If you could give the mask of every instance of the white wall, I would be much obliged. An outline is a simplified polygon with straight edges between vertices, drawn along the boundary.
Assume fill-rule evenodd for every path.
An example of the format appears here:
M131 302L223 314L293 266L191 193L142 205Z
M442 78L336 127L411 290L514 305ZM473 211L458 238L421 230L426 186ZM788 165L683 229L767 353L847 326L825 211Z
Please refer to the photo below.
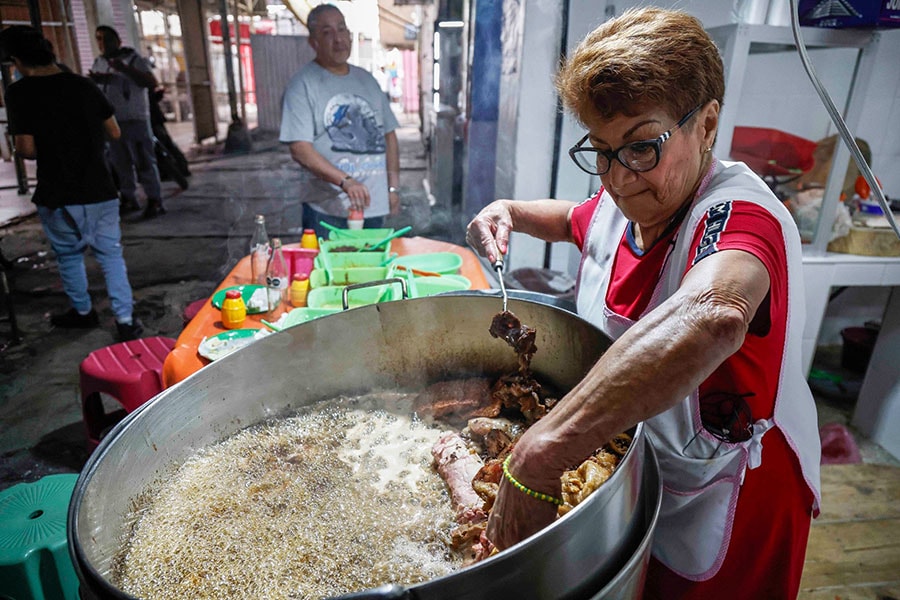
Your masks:
M556 64L560 26L554 12L559 10L560 0L507 0L525 14L517 73L508 77L504 87L514 80L517 92L505 98L506 120L501 119L498 141L513 143L517 151L508 158L502 174L498 174L498 195L505 196L512 192L519 198L538 198L552 193L547 187L553 154L552 142L555 101L550 87ZM820 139L836 131L794 52L754 55L748 67L744 88L747 92L739 104L739 124L777 128L811 139ZM855 134L869 142L873 152L873 169L890 197L900 198L900 112L900 70L896 67L900 49L900 30L886 30L881 33L875 77L869 90L856 90L866 96L863 120ZM566 116L559 151L559 180L555 197L580 201L594 191L599 183L571 166L566 150L580 137L583 129ZM620 14L629 7L648 4L629 0L570 0L568 44L571 49L591 30L605 20L608 12ZM812 52L812 60L820 78L839 108L845 103L855 58L850 50L820 51ZM717 0L658 0L653 4L682 9L698 17L708 28L733 22L732 2ZM517 235L513 240L510 259L513 267L542 266L543 246ZM551 268L575 273L577 258L567 246L556 244L553 250Z

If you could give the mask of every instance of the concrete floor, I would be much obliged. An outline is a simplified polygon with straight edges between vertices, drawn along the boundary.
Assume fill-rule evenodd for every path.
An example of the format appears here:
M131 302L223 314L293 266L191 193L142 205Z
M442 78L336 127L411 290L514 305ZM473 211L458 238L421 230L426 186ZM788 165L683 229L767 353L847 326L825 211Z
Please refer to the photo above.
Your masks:
M269 234L288 243L299 241L300 204L294 199L298 172L274 134L254 134L254 151L241 155L223 155L222 143L190 148L193 175L185 192L170 182L164 182L164 201L169 213L147 222L132 214L123 219L123 242L138 315L145 324L145 335L177 337L183 326L182 311L192 301L207 297L247 250L255 213L266 214ZM8 276L22 342L11 343L9 322L0 322L0 490L53 473L79 472L88 455L82 421L78 383L78 365L91 351L114 343L115 328L98 265L88 259L91 288L103 326L89 331L52 329L48 315L68 309L51 253L36 216L27 216L30 206L8 189L0 193L0 250L16 264ZM391 227L413 226L412 233L463 244L464 223L459 215L431 204L424 186L426 159L415 116L403 118L400 132L402 214L391 220ZM817 367L843 376L843 389L828 382L813 382L820 408L819 422L848 424L862 375L840 369L839 352L826 348L816 357ZM855 434L865 462L896 465L900 463L875 444ZM191 128L182 123L169 128L183 149L190 147ZM0 164L0 179L9 183L9 162Z
M169 181L162 184L167 215L145 222L138 213L123 217L122 227L126 261L136 301L135 312L145 324L145 336L161 335L176 338L183 327L182 310L193 301L208 297L221 280L247 252L255 214L266 214L268 234L289 243L300 241L300 204L296 201L297 169L275 135L254 133L254 150L249 154L223 155L222 143L191 148L187 153L193 164L189 187L185 192ZM0 489L55 473L80 471L88 455L82 419L78 383L78 365L91 351L115 343L115 327L99 266L90 256L87 261L92 294L102 327L90 330L53 330L48 316L69 309L51 252L26 196L11 200L2 194L15 195L15 189L0 193L0 236L2 255L15 263L8 275L21 342L11 343L9 323L0 321ZM423 183L426 164L416 117L400 117L402 214L391 218L390 227L413 226L412 235L422 235L462 244L463 226L450 227L460 219L430 205ZM188 148L191 130L179 124L169 129L182 148ZM11 163L2 163L0 175L8 183L15 183Z

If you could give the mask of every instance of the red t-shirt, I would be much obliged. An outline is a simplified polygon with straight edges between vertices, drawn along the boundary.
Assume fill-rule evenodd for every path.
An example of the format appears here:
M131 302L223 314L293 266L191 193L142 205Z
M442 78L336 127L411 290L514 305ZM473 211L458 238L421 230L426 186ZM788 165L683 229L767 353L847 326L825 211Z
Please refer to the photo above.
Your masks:
M651 562L646 598L702 598L725 597L740 598L795 597L799 586L811 516L812 494L805 483L798 460L777 427L764 435L762 466L747 470L738 500L731 540L723 565L714 577L704 582L692 582L677 576L656 560ZM767 210L752 202L734 200L716 205L701 219L692 239L687 269L715 252L733 249L749 252L764 264L770 276L770 292L759 309L740 350L726 359L700 387L700 400L739 396L749 406L752 421L772 418L781 367L787 320L787 258L779 221ZM644 313L679 229L670 233L643 252L635 246L630 223L619 241L605 301L610 310L636 321ZM600 193L573 209L571 229L577 246L583 249L592 217L599 202Z

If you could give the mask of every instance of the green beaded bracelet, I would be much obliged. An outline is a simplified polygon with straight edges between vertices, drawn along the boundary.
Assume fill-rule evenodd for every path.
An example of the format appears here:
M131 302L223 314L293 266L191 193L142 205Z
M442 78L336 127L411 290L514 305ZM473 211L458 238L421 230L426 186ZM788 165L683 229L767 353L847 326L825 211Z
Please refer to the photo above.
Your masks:
M556 497L533 490L525 486L513 477L509 470L508 465L511 458L511 453L504 461L502 465L504 476L516 489L534 498L551 503L558 506L563 505L564 501Z

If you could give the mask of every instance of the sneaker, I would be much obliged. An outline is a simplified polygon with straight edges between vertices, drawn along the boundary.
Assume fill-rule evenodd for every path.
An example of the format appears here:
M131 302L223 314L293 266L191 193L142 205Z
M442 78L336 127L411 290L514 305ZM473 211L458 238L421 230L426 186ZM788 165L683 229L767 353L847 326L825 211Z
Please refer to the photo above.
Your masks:
M119 342L129 341L137 339L143 334L144 330L142 322L135 317L131 324L127 324L116 322L116 326L118 335Z
M51 316L51 324L56 327L67 329L85 329L97 327L99 324L99 319L96 312L93 308L88 314L84 315L79 314L73 307L67 313Z
M166 214L166 211L162 204L161 200L148 200L148 203L144 211L143 216L144 219L151 219L157 216Z

